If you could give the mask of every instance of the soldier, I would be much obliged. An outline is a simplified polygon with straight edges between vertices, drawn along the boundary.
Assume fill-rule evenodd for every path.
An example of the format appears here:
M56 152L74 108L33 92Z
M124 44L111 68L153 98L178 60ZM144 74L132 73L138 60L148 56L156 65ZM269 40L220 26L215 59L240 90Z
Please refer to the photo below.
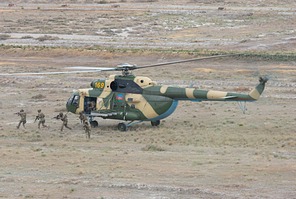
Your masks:
M86 118L84 121L84 125L83 126L85 130L86 136L89 140L90 138L91 126L89 124Z
M20 111L21 112L16 113L19 117L20 115L20 119L21 118L17 127L18 130L21 124L22 124L25 129L26 119L26 114L22 108Z
M90 104L90 110L92 110L90 111L95 110L95 106L96 106L94 101L91 101Z
M47 127L49 126L45 125L45 115L41 112L40 108L38 111L38 115L36 117L34 122L37 122L35 121L39 120L38 125L38 129L40 129L40 127L41 123L43 127Z
M85 109L86 113L90 114L88 113L91 113L91 111L95 110L95 102L91 101L88 101L86 107L86 111Z
M88 119L87 118L83 113L82 110L79 114L79 118L82 124L84 124L84 120Z
M63 122L63 123L61 127L61 131L63 131L63 128L64 126L69 129L72 130L70 127L69 128L67 124L68 124L67 114L59 113L61 114L59 114L57 119L61 119Z

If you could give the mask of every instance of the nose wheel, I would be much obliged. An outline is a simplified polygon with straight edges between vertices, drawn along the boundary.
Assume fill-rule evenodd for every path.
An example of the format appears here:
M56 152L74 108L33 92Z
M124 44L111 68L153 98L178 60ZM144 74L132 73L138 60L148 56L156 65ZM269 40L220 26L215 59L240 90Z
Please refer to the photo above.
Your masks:
M155 120L157 121L151 121L151 125L154 126L159 126L160 124L160 120Z
M127 131L128 127L126 123L119 123L118 126L118 130L123 131Z
M98 127L98 122L95 120L94 120L90 122L91 127L94 128Z

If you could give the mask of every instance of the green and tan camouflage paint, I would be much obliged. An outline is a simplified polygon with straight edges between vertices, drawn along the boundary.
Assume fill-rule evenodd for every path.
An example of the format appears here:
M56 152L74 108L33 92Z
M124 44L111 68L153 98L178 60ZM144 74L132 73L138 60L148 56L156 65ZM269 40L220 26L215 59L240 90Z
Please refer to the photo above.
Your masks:
M166 117L172 113L176 107L177 101L181 100L202 101L253 101L258 100L264 89L268 79L260 78L260 82L249 94L209 90L204 90L192 88L185 88L162 85L158 85L148 77L136 76L131 75L127 76L119 76L111 75L107 80L97 80L91 83L92 88L86 89L79 89L78 91L80 98L79 105L76 111L71 111L78 114L80 112L84 110L84 97L97 97L96 109L95 113L102 114L114 113L112 116L101 116L103 117L112 119L133 120L152 120L155 118L159 118ZM142 89L141 93L117 92L111 90L111 84L115 79L126 80L132 80ZM120 102L114 97L120 94L125 97ZM111 107L115 103L120 103L121 107Z

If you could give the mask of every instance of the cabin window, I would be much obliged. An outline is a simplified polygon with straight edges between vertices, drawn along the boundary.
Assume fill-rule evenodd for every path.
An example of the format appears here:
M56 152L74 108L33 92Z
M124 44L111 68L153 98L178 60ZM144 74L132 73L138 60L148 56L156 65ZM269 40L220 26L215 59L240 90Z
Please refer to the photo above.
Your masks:
M97 98L95 97L85 97L84 100L84 109L85 113L90 114L91 112L92 111L96 110L96 104Z

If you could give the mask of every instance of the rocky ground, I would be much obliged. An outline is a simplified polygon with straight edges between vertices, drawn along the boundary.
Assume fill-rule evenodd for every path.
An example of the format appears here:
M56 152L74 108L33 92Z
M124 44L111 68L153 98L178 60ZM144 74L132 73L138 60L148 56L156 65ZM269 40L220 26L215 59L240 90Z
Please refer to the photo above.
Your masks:
M42 76L0 76L1 93L0 98L1 117L0 130L0 198L190 198L295 198L296 192L296 145L295 132L296 112L295 27L295 11L290 2L258 1L172 1L168 6L168 1L139 2L123 1L110 3L73 1L31 2L17 1L10 7L7 2L0 3L1 38L0 63L1 73L48 71L61 71L67 66L101 66L111 67L121 63L144 65L190 58L209 52L230 53L235 52L241 55L173 66L164 66L156 70L146 69L135 71L136 75L148 76L161 84L185 86L226 91L247 92L257 84L259 75L267 75L270 79L266 86L266 90L259 101L247 104L247 112L243 114L237 103L209 102L180 102L175 113L163 121L158 128L152 128L148 122L131 127L128 132L118 132L117 121L98 119L100 127L92 130L91 140L87 140L77 115L69 114L69 124L73 129L60 132L61 122L52 118L61 111L65 111L65 104L74 89L89 87L91 81L98 78L107 78L112 72L93 74ZM28 115L27 129L15 129L19 119L14 113L24 108ZM49 128L38 129L34 121L38 108L44 111Z

